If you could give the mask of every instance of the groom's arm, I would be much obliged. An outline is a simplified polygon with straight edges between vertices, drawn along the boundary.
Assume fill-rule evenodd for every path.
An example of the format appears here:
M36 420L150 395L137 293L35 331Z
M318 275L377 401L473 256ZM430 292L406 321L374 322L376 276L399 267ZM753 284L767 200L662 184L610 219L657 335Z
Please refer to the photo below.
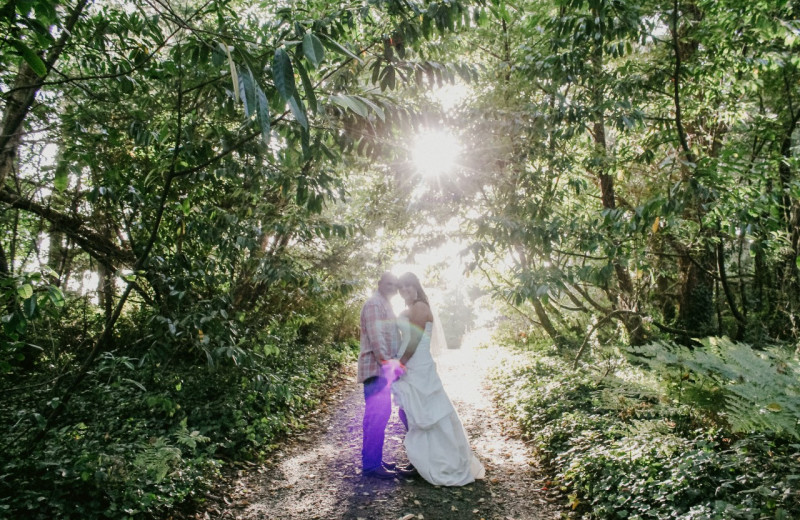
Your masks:
M386 337L384 333L385 324L384 323L385 319L378 305L371 302L364 308L365 324L370 349L374 354L379 365L383 365L387 360L391 359L390 347L387 344Z

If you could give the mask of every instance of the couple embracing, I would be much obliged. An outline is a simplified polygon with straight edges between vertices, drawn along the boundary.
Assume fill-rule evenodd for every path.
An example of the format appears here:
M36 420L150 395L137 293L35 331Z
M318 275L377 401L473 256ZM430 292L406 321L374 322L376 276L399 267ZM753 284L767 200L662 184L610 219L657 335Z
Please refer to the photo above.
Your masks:
M362 468L363 476L385 479L418 474L433 485L460 486L484 477L485 470L471 450L466 433L456 411L442 386L431 351L434 318L427 296L414 273L406 273L398 278L387 271L380 278L377 291L365 303L361 312L360 354L358 364L358 382L364 383L365 411L363 422ZM406 429L404 444L411 465L403 468L382 460L385 431L392 411L392 394L399 405L398 414ZM399 292L407 308L396 318L389 300Z

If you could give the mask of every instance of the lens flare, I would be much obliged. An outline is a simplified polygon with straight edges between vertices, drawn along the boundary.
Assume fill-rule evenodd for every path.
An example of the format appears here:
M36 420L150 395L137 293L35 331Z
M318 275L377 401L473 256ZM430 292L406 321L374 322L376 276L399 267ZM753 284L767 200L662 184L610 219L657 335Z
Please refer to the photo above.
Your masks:
M414 139L412 151L412 159L417 170L424 178L436 178L453 170L461 150L459 142L453 134L442 130L426 130L419 133Z

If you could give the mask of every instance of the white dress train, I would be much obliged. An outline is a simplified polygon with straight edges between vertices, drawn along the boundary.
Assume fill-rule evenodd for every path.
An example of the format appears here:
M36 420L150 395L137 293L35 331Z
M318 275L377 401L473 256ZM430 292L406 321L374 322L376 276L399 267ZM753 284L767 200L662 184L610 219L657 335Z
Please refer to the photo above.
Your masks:
M455 409L445 391L436 369L436 365L430 350L432 323L428 321L423 335L415 352L406 365L406 373L393 383L392 392L396 401L405 411L409 428L404 441L408 459L424 479L434 485L459 486L468 484L485 476L485 469L471 450L466 432ZM410 325L407 317L399 317L398 323L403 339L400 349L400 357L408 342Z

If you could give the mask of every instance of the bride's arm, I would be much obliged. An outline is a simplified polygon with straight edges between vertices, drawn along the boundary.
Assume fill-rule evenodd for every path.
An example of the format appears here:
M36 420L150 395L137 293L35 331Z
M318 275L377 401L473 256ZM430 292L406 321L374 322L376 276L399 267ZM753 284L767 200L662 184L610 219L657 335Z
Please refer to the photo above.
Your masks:
M400 363L405 365L415 352L422 337L427 322L434 320L429 306L423 302L420 301L413 304L408 313L410 325L410 338L404 353L400 359Z

